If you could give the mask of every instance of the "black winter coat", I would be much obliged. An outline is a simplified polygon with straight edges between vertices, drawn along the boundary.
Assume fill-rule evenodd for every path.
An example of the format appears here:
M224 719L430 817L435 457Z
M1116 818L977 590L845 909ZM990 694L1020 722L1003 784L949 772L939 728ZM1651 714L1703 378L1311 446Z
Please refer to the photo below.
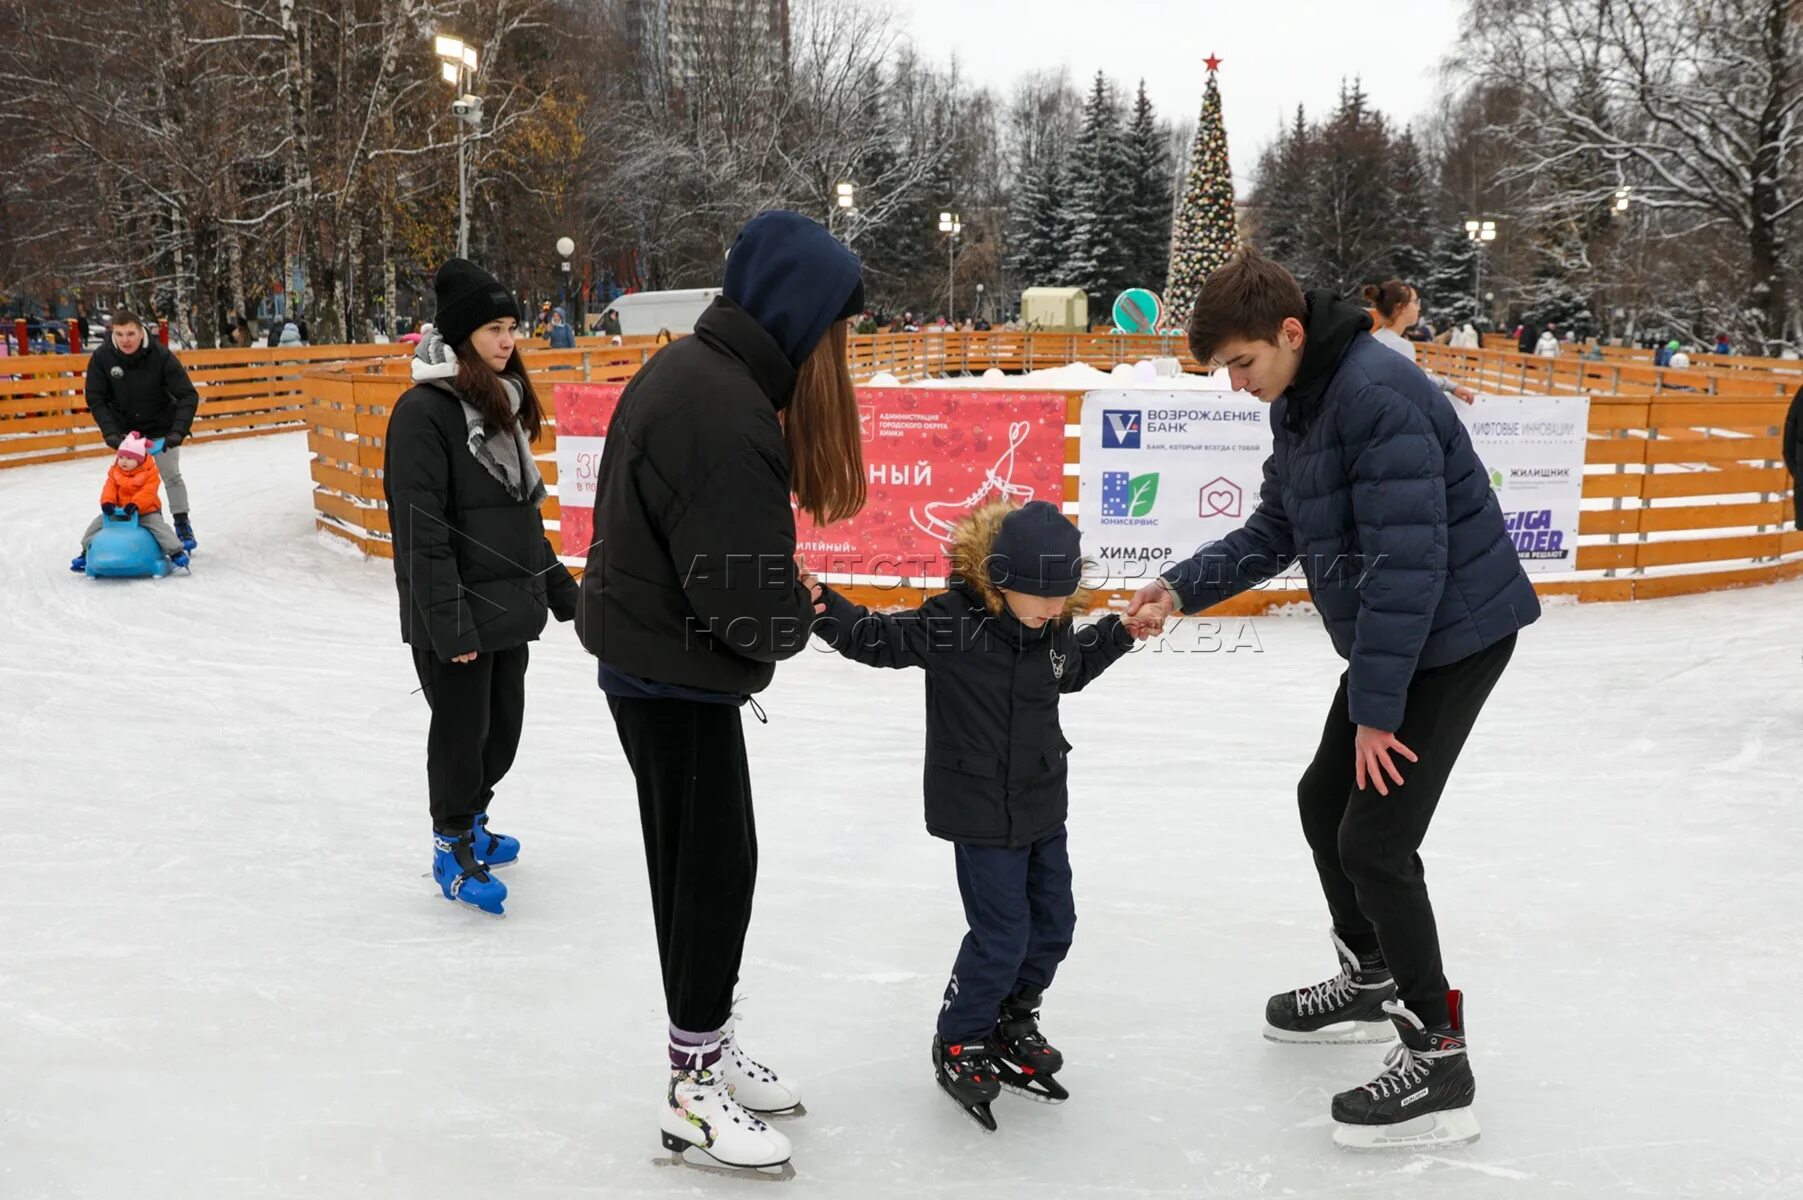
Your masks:
M384 491L388 501L403 640L446 661L469 652L497 652L536 640L546 624L548 608L561 620L573 620L578 597L576 583L550 547L537 504L513 498L468 449L467 429L459 397L447 382L417 383L395 403L385 438Z
M804 649L814 616L811 599L798 577L790 461L777 413L789 403L796 372L774 340L744 309L721 297L698 319L694 335L668 345L646 364L625 389L608 429L596 483L595 536L584 574L578 631L587 650L618 671L653 682L739 695L758 693L772 680L776 663Z
M119 440L134 430L153 440L178 431L184 438L189 434L199 401L198 393L175 354L149 337L136 353L126 357L109 339L92 353L86 374L86 402L107 443L116 447Z
M1781 454L1792 477L1793 499L1796 527L1803 531L1803 387L1793 397L1783 428Z
M1116 614L1081 628L1064 619L1035 630L1023 626L1004 606L998 614L985 603L981 586L960 581L914 610L895 614L873 613L823 588L827 610L814 630L845 657L879 668L922 667L926 672L926 752L923 782L927 831L936 836L968 844L1022 847L1053 833L1067 820L1067 755L1071 748L1058 720L1061 694L1080 690L1134 646L1133 640Z

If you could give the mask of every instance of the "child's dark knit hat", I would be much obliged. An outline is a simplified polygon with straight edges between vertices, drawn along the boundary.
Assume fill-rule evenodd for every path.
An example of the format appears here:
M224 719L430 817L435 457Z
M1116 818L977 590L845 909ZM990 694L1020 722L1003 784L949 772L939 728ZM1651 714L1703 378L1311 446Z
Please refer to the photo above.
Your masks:
M1037 499L1008 514L1002 521L987 561L991 582L999 588L1042 597L1070 596L1078 590L1083 567L1079 531L1056 505Z

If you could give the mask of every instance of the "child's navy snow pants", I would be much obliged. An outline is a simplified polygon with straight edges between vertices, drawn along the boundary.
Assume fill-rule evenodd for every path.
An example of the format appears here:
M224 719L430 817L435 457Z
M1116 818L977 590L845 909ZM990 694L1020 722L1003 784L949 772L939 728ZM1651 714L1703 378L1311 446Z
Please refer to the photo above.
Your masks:
M1027 847L1015 848L954 843L957 877L969 928L958 954L938 1024L939 1035L951 1044L989 1037L996 1025L1001 1003L1022 984L1040 990L1050 985L1056 970L1070 948L1076 921L1066 831L1064 827Z

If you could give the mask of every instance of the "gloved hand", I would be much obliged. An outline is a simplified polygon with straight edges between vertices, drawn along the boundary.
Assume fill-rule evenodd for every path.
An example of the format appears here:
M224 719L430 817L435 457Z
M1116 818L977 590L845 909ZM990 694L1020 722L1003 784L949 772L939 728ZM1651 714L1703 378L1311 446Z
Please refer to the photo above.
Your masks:
M128 517L134 516L139 513L139 506L135 503L127 503L122 510L124 515Z
M100 507L103 514L110 517L115 513L115 505L110 502L103 502Z
M164 450L178 448L183 442L186 436L182 431L172 431L165 435L164 442Z
M123 440L123 435L117 434L109 434L104 437L105 444L110 448L115 450L119 447Z

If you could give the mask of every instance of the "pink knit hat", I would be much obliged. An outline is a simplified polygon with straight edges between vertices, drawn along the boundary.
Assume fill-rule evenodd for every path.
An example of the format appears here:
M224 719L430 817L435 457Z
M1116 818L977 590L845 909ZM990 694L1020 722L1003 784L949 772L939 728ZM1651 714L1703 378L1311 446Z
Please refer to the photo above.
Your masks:
M118 455L133 457L141 462L150 457L151 450L149 442L140 432L133 431L123 439L117 451Z

